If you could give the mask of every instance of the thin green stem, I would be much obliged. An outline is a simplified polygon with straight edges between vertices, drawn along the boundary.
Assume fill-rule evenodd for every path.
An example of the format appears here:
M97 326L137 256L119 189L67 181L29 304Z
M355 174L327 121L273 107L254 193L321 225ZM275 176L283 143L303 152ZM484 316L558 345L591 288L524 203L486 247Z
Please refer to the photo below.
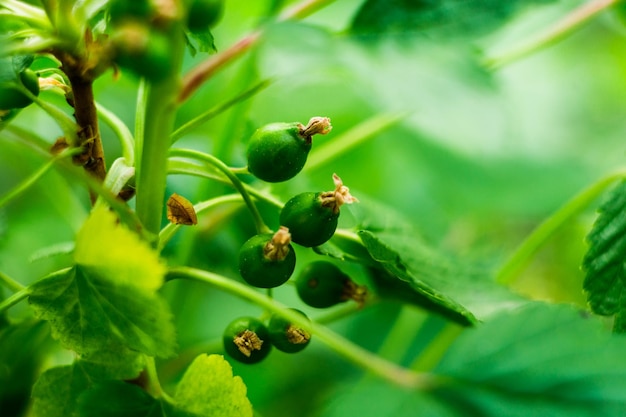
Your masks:
M163 390L159 380L154 357L145 355L144 356L146 364L145 371L147 375L149 384L148 388L153 397L158 398L156 399L162 398L169 402L169 403L173 403L173 399Z
M123 156L128 166L134 166L134 148L135 146L133 136L129 129L119 118L116 114L110 111L100 104L96 103L98 114L102 119L114 132L120 141Z
M543 244L570 219L582 211L611 185L618 180L626 178L626 171L622 170L611 174L601 179L581 192L566 203L558 210L537 227L517 248L501 267L496 277L497 282L504 284L510 285L518 275L529 262Z
M0 198L0 208L27 190L32 186L45 174L52 168L57 161L71 156L80 153L79 149L72 148L70 149L66 149L47 162L36 171L16 186L6 194Z
M427 372L432 370L441 360L451 344L460 335L464 328L454 323L448 323L441 329L437 335L419 355L410 366L411 369L422 372Z
M263 80L231 99L204 112L181 126L170 135L171 143L173 144L182 137L203 124L234 106L240 102L249 99L271 84L270 80Z
M228 185L231 184L229 180L223 176L217 173L209 172L205 167L197 165L187 161L171 159L169 160L168 175L188 175L195 176L212 180ZM284 202L265 192L259 190L247 184L243 184L244 187L249 194L256 199L274 206L280 209L284 204ZM236 168L231 168L231 173L237 170Z
M519 47L501 55L486 60L485 65L491 69L497 69L529 55L544 48L556 43L578 28L601 12L622 0L591 0L577 8L534 38Z
M242 196L239 194L233 194L229 195L225 195L208 200L194 205L195 214L200 214L211 209L222 205L229 204L238 203L242 201ZM172 223L168 223L161 231L159 235L159 245L158 250L161 251L167 244L182 225Z
M205 283L221 289L239 297L247 300L265 309L281 316L308 331L334 351L358 366L395 384L413 389L425 389L432 386L437 380L434 375L413 372L386 360L366 350L319 324L311 321L274 300L259 292L241 283L213 273L186 267L171 268L166 277L167 280L180 279L186 279Z
M26 287L20 283L16 281L4 273L0 271L0 283L14 292L18 292L24 290Z
M11 307L17 304L28 297L30 293L28 288L24 288L5 299L0 302L0 314L7 310Z
M258 233L268 233L270 230L264 222L248 191L244 185L235 174L233 174L229 167L224 164L221 160L211 155L199 151L184 149L170 149L170 156L175 157L184 157L198 160L209 163L225 175L230 181L233 186L241 195L252 216Z
M401 307L398 317L394 321L386 337L384 342L378 351L379 355L395 362L400 362L413 342L418 331L423 325L427 317L426 314L418 310L413 306L406 304Z

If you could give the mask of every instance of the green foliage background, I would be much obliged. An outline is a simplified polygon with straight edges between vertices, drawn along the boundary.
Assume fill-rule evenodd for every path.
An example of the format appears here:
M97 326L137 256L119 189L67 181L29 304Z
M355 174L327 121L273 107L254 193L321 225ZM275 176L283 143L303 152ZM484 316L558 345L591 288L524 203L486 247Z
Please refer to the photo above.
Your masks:
M245 141L258 126L275 121L307 121L312 115L332 118L333 133L316 139L311 158L325 146L332 148L334 137L379 114L403 114L403 120L355 147L305 171L295 179L271 189L283 201L297 192L329 188L332 172L338 173L358 198L391 206L384 216L407 219L407 233L439 252L462 260L461 264L495 270L536 225L571 197L608 172L623 166L626 101L626 31L615 10L608 10L559 43L492 71L484 63L520 44L582 2L576 0L516 2L515 10L502 11L496 22L480 21L480 14L470 9L458 15L427 18L442 25L401 25L381 36L362 23L367 16L354 20L365 1L339 0L300 22L273 24L253 52L220 72L180 109L177 126L262 80L271 79L271 84L255 97L238 104L180 140L177 145L214 153L231 166L245 166ZM366 398L385 398L385 413L376 407L359 409L359 416L405 415L420 407L426 415L458 415L433 399L439 397L465 404L464 392L439 392L433 397L409 395L385 384L365 378L363 372L314 339L307 350L294 356L276 352L258 366L231 364L248 388L248 397L261 416L346 416ZM52 170L23 196L0 210L0 270L26 285L72 262L68 255L41 257L41 250L73 240L89 211L87 193ZM158 363L166 390L173 387L196 354L221 352L219 341L224 326L238 315L261 313L261 309L222 292L191 282L173 282L163 290L177 324L179 358ZM559 231L511 285L519 293L532 299L587 307L582 291L583 274L579 267L585 250L584 239L594 218L594 206ZM407 321L398 301L385 301L332 323L330 327L358 344L408 366L444 325L444 318L415 310ZM237 279L237 248L255 231L247 212L238 209L201 218L198 227L182 229L164 250L167 263L208 269ZM293 2L228 0L222 22L212 31L219 52L253 28L274 4ZM132 127L137 80L127 72L115 81L110 71L96 82L97 99ZM0 135L0 197L42 165L43 160ZM41 323L10 336L29 348L36 342L44 349L13 352L19 359L28 354L34 363L63 364L72 360L69 354L50 342ZM226 188L195 178L171 176L167 188L196 202L222 193ZM30 106L12 122L52 141L63 133L38 107ZM466 334L439 369L456 375L467 370L454 362L472 346L489 341ZM324 314L302 305L290 285L275 290L276 298L315 317ZM400 350L384 342L393 324L401 319L406 353L396 358ZM111 131L102 126L108 163L121 153ZM487 329L524 326L514 315L492 323L486 313ZM543 344L544 352L580 342L563 335ZM11 379L16 386L31 386L37 371L27 369ZM505 414L493 408L490 415L526 415L528 403L520 400ZM352 226L361 209L355 205L342 215L343 226ZM20 304L10 311L11 319L30 317L28 306ZM260 206L271 228L278 225L272 208ZM553 316L538 306L533 312L543 324ZM63 105L60 96L44 91L41 98ZM299 265L317 255L298 249ZM552 415L589 415L560 407ZM620 408L606 407L600 415L619 415ZM200 58L187 55L184 66L189 69ZM352 266L356 277L368 283L360 267ZM557 322L543 330L548 333L570 322ZM474 298L476 288L463 289L466 298ZM486 394L479 401L498 403ZM600 363L598 368L610 370L611 364Z

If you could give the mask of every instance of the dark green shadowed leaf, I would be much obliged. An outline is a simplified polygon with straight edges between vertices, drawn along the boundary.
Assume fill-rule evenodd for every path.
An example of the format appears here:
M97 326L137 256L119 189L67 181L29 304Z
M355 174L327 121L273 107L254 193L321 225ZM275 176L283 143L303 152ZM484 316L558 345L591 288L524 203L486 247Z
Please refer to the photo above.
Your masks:
M472 269L448 259L424 245L420 240L411 236L406 231L402 233L397 232L373 233L369 231L360 231L358 233L370 255L377 263L377 268L373 268L375 284L383 296L395 297L415 303L427 309L441 314L461 324L468 325L484 319L493 314L526 303L524 299L496 283L486 272Z
M626 338L611 334L600 320L568 306L533 303L466 330L453 343L433 373L442 377L432 389L414 391L403 389L383 381L371 379L355 385L341 395L333 397L322 417L342 417L350 414L365 417L419 416L424 417L451 417L455 416L508 417L548 416L553 417L618 417L626 415L626 363L623 359L623 353L626 349Z
M155 399L139 387L131 384L119 381L110 381L98 384L82 393L79 398L77 408L79 417L189 417L198 416L179 409L163 400Z
M503 24L524 6L554 2L554 0L398 0L368 0L361 7L352 22L352 31L359 33L396 33L409 32L455 38L466 38L487 33Z
M64 346L81 354L89 354L99 351L104 347L113 351L134 350L154 356L168 357L174 353L175 343L175 332L167 304L156 294L131 286L117 284L84 267L76 266L61 274L56 274L39 281L32 286L29 301L39 317L50 322L54 336L62 342Z
M65 366L52 368L43 373L33 387L33 414L37 417L70 417L74 416L77 399L82 392L87 389L91 382L89 377L80 366L69 365Z
M626 312L626 301L624 260L626 256L626 181L619 184L609 195L606 201L600 207L598 217L587 237L589 248L584 257L582 266L585 273L583 285L590 307L595 313L608 316L616 315L615 331L621 332L626 331L622 317Z

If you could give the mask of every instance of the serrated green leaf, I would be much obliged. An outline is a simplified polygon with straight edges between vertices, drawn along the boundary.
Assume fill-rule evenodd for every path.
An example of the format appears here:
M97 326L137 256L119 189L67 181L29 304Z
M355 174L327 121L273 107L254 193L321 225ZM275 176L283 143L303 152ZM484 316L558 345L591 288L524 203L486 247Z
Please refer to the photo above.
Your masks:
M192 57L198 53L196 52L209 53L213 53L218 52L214 42L214 37L211 32L208 28L207 31L195 33L192 32L186 33L186 43Z
M533 303L466 330L456 339L438 365L432 372L443 377L439 384L427 390L411 391L380 381L371 380L355 386L346 393L335 398L322 417L357 415L361 417L387 417L403 415L418 415L422 417L518 417L539 416L562 417L618 417L626 415L626 363L623 359L623 353L626 349L626 338L610 335L601 321L569 306Z
M197 357L187 370L178 385L174 399L179 406L192 413L208 417L253 417L252 407L246 395L246 387L241 378L233 375L231 365L220 355L203 355Z
M602 322L572 307L536 303L503 315L474 329L468 330L455 341L434 372L451 377L456 381L436 389L432 392L442 401L456 404L464 410L476 410L476 415L491 416L616 416L626 415L626 363L623 359L623 353L626 349L626 338L613 336L605 329Z
M77 415L81 417L192 417L192 415L175 407L163 400L159 400L152 397L138 386L118 381L100 383L82 393L78 400Z
M100 273L82 266L76 266L62 273L52 275L39 281L32 285L29 300L38 317L50 322L54 336L60 340L66 347L84 355L88 355L99 351L104 347L113 351L135 350L153 356L169 357L174 353L175 343L175 331L167 304L156 294L141 290L135 286L121 285L102 277Z
M599 215L587 237L589 247L583 259L582 267L585 272L583 285L590 307L595 313L608 316L617 314L615 331L625 332L626 328L619 324L624 322L623 317L626 312L626 272L624 268L624 259L626 255L626 180L613 189L599 209Z
M123 349L103 346L101 349L90 354L81 356L79 362L84 371L95 379L102 380L112 379L117 380L129 380L138 377L145 366L145 357L140 353L127 349Z
M358 33L390 33L407 32L426 33L440 36L466 39L470 37L484 34L500 26L521 9L531 4L543 4L553 2L557 0L510 0L506 1L496 0L416 0L412 1L400 0L368 0L361 7L355 16L352 23L352 30Z
M375 282L381 295L396 297L413 302L430 310L441 314L461 324L467 325L475 322L477 318L481 320L496 312L523 304L525 300L495 282L488 273L458 264L427 247L421 240L411 235L410 230L400 232L389 232L373 233L369 231L359 231L358 233L370 255L377 263L378 268L373 269Z
M94 209L89 217L77 235L75 253L74 257L77 264L88 267L102 278L110 281L115 284L130 286L146 290L155 291L162 285L166 269L156 253L150 246L122 224L118 222L116 216L107 208L102 206Z
M86 373L79 366L69 365L49 369L40 376L33 388L33 415L37 417L71 417L75 415L75 409L77 400L79 396L90 384L90 380Z

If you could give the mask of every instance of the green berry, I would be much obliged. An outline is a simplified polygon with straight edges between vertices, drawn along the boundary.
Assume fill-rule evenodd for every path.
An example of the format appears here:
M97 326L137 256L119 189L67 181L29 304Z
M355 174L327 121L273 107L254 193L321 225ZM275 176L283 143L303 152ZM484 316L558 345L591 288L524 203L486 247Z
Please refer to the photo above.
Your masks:
M134 20L148 22L152 16L154 7L152 5L150 0L112 0L109 4L109 11L111 22L115 24L122 24L129 20Z
M256 363L264 359L271 351L271 345L268 331L265 325L260 321L253 317L240 317L231 322L226 328L223 334L223 342L226 353L231 357L236 360L243 363L250 364Z
M322 308L327 308L346 301L352 299L360 304L364 304L366 293L366 288L356 284L334 264L326 261L317 261L309 264L302 270L295 283L298 294L302 301L311 307Z
M269 335L272 343L278 350L288 353L295 353L301 351L309 344L311 337L310 333L277 314L273 314L270 319L268 326ZM304 316L306 319L306 315L302 312L295 309L291 309Z
M285 181L294 177L301 171L305 164L312 145L312 136L316 134L326 134L331 130L330 119L323 117L313 117L306 126L299 123L272 123L257 129L250 139L247 150L248 171L260 179L272 183Z
M344 186L340 178L334 173L333 178L336 187L334 191L316 193L307 192L296 195L285 204L280 214L280 224L288 228L291 234L292 241L300 245L307 247L319 246L329 240L333 235L337 227L341 204L354 202L359 200L350 195L348 188Z
M273 288L281 285L289 279L295 268L296 257L293 248L290 244L291 240L289 231L285 228L282 228L274 234L270 233L255 235L243 244L239 253L239 270L242 277L247 283L253 286L261 288Z
M8 82L5 82L0 85L0 109L5 110L20 108L24 108L33 102L26 94L24 94L21 90L17 82L12 83ZM29 69L26 69L19 73L19 82L30 91L33 95L38 96L40 90L38 77L35 72Z
M223 8L223 0L193 0L189 8L187 20L187 26L190 32L203 32L214 26L219 20L222 14Z
M141 24L135 23L128 23L119 28L115 35L113 42L116 48L116 55L115 60L120 66L128 69L137 75L143 77L152 82L162 80L171 74L173 70L173 64L170 51L170 42L165 34L155 30L151 30L147 27Z

